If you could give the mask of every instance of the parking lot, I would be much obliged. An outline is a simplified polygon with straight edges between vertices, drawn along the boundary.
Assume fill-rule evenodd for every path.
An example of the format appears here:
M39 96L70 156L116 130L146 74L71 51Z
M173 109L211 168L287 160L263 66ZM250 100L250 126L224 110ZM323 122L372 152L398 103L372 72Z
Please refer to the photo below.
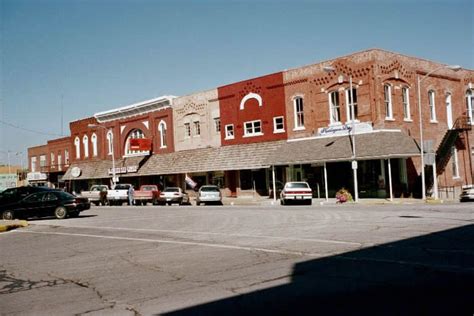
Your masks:
M303 314L328 313L371 314L438 314L467 311L472 314L472 298L474 279L474 219L472 202L435 205L421 204L387 205L328 205L296 206L264 205L188 206L94 207L77 218L62 220L51 219L31 220L28 227L0 234L2 254L0 272L0 309L6 314L146 315L168 313L187 314L298 313Z

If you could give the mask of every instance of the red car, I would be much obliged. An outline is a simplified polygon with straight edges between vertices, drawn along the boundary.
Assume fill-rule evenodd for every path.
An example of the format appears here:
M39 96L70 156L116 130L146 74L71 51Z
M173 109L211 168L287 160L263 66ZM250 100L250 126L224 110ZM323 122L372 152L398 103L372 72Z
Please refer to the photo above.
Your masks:
M135 205L145 205L148 203L152 203L153 205L157 205L158 203L158 199L160 195L160 191L157 185L142 185L139 190L134 191L133 196L134 201Z

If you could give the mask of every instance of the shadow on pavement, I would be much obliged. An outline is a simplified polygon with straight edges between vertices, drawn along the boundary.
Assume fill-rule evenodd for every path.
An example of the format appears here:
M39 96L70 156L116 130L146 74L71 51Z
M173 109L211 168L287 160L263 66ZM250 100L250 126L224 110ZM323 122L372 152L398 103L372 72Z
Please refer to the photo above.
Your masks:
M474 224L453 229L324 258L299 263L294 266L291 283L171 312L165 315L242 315L257 314L286 315L380 315L474 315Z

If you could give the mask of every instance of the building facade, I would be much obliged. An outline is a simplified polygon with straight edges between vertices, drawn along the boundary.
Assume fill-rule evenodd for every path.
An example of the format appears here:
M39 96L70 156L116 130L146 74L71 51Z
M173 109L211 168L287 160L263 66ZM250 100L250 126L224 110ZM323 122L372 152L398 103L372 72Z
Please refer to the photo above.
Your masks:
M228 197L249 194L269 195L275 183L299 180L308 181L318 197L333 197L342 186L354 193L356 185L359 197L421 197L421 143L424 149L426 191L433 196L455 199L462 185L473 184L473 162L472 127L474 120L474 71L464 69L456 71L442 64L378 49L372 49L318 63L221 86L217 88L180 97L166 96L99 113L70 123L71 137L29 149L30 167L33 173L39 165L58 166L49 170L49 174L60 171L59 166L65 159L64 146L68 143L71 166L63 176L77 192L97 182L109 184L114 170L120 181L137 185L150 183L187 187L185 179L190 178L199 185L210 183L218 184ZM418 105L418 90L421 101Z

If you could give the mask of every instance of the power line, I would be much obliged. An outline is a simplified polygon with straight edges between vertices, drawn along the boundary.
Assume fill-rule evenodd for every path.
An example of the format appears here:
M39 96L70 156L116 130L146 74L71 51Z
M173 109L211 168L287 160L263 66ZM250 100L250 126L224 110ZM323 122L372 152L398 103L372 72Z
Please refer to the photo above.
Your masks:
M35 130L30 129L18 126L4 121L0 120L0 124L1 123L8 126L21 130L37 134L39 134L51 136L56 136L63 137L64 135L57 134L53 133L51 133Z

